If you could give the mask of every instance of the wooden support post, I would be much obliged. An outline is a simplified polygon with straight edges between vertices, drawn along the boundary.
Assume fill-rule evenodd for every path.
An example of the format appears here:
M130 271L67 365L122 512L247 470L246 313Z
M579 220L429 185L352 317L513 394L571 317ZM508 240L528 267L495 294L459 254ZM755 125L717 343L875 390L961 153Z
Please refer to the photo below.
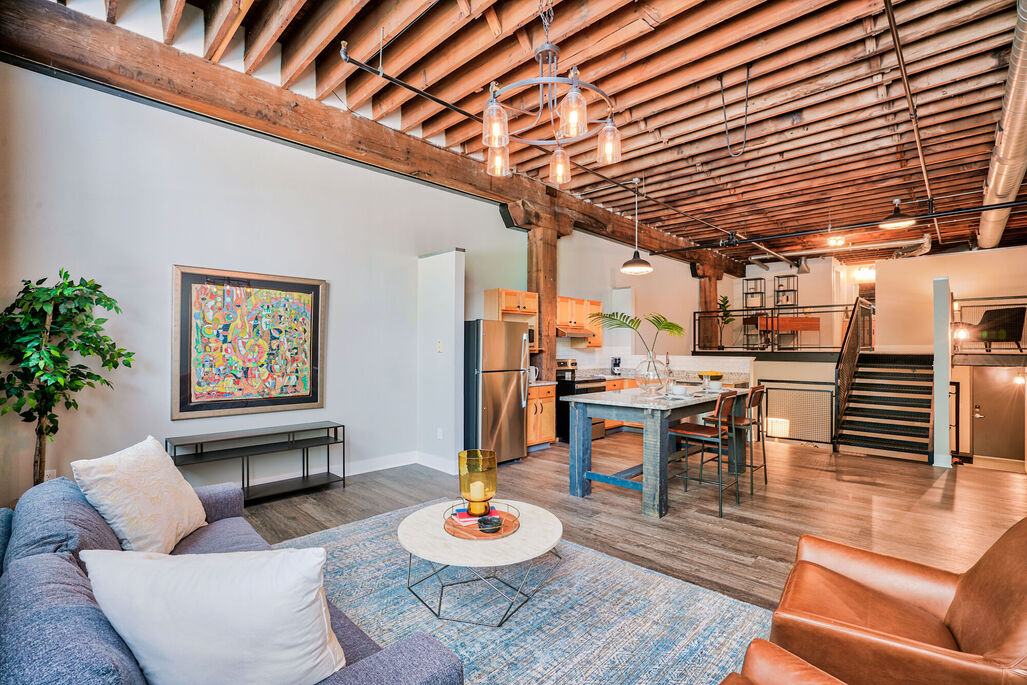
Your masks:
M692 275L699 279L699 310L706 312L717 310L717 283L723 276L723 272L704 264L692 264ZM714 316L700 316L696 323L699 329L695 332L701 349L715 349L719 342L719 330Z
M540 226L535 226L528 231L527 252L527 290L538 293L539 297L539 331L541 351L532 355L532 364L539 368L539 376L542 380L551 381L556 380L556 320L557 298L557 242L559 235L557 229Z

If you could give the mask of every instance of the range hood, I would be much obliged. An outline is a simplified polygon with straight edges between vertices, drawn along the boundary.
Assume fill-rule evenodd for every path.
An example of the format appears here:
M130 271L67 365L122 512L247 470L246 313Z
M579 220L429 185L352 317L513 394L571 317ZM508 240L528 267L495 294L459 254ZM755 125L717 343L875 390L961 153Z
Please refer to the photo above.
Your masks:
M556 333L557 337L579 338L588 338L594 335L593 331L587 328L579 326L556 326Z

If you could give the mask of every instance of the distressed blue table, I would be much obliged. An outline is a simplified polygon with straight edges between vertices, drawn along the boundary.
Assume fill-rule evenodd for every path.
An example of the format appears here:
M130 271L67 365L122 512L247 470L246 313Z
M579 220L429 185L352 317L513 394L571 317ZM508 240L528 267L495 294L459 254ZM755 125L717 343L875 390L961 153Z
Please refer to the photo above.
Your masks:
M643 515L657 518L666 516L668 508L668 459L673 450L669 427L680 420L713 411L718 393L707 393L672 399L643 397L638 388L567 396L560 399L570 402L570 494L579 497L589 496L592 480L641 491ZM643 463L613 474L604 474L592 471L591 460L591 418L643 424ZM745 446L744 431L733 431L729 444L729 468L732 473L742 473L745 468ZM640 473L642 482L634 480Z

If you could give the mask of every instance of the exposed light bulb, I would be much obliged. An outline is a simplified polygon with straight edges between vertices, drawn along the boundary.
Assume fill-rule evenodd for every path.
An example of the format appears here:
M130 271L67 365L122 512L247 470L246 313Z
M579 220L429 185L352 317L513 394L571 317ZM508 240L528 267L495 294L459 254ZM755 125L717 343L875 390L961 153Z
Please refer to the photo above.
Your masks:
M608 120L598 134L597 149L597 163L601 165L607 165L616 163L621 160L621 135L611 120Z
M827 244L832 247L840 247L845 245L845 239L840 236L833 236L827 238Z
M512 170L509 160L509 152L507 147L501 147L488 149L486 165L487 172L490 176L499 177L507 177L512 175Z
M964 340L968 338L968 329L961 327L956 329L954 333L954 338L958 340Z
M482 144L489 148L499 148L507 146L509 142L508 115L505 110L493 96L488 101L483 111L482 119L483 127Z
M565 95L559 106L560 125L559 138L574 138L584 134L587 128L587 103L579 88L575 86Z
M553 184L560 185L568 183L571 179L570 164L570 159L566 150L561 147L557 147L551 158L549 180Z

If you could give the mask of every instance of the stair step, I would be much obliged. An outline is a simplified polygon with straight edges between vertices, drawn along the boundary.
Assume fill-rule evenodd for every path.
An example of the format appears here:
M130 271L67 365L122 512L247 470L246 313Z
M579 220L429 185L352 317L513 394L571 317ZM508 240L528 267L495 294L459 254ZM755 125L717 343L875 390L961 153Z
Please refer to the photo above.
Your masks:
M929 368L933 367L933 355L927 354L898 354L876 353L861 353L858 357L858 366L879 366L883 365L913 368Z
M841 425L843 432L852 433L858 433L867 432L888 434L916 438L929 439L929 425L898 424L868 421L863 421L844 419Z
M925 408L929 409L931 406L931 401L930 397L915 397L884 395L876 395L854 394L849 396L849 403L865 404L887 406L901 406L908 407Z
M844 421L851 417L881 419L900 421L907 421L930 424L930 413L924 412L905 411L885 409L877 409L866 407L846 407Z
M867 371L860 369L854 375L855 379L904 381L911 382L933 382L933 373L925 373L921 374L895 371L889 372L883 372Z
M930 385L916 385L873 383L864 383L858 382L851 385L852 391L880 393L917 394L928 395L932 394L934 388Z
M852 435L844 433L839 434L838 443L851 446L862 447L925 455L929 454L929 445L925 442L913 442L884 438L876 438L859 435Z

